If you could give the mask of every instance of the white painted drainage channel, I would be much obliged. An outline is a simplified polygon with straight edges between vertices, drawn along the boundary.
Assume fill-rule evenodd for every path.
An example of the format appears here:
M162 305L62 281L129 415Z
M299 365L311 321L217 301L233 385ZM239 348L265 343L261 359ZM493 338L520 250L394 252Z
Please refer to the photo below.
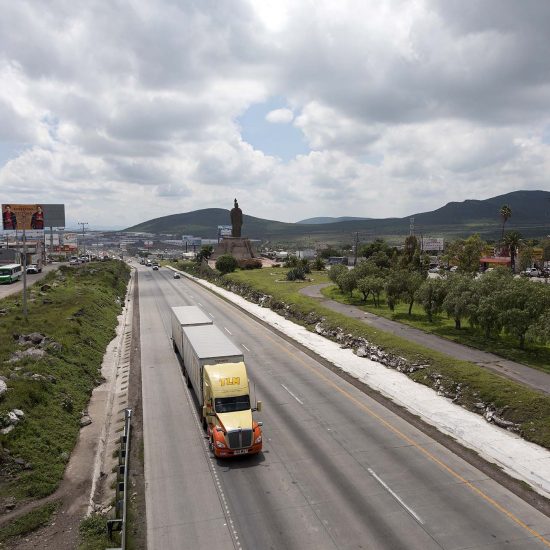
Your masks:
M134 271L133 271L128 285L124 308L119 318L119 324L116 330L117 335L109 344L103 359L101 372L106 381L102 386L107 393L103 415L103 423L94 461L94 470L88 508L88 514L109 506L113 496L110 486L117 478L116 472L111 472L118 463L118 458L113 457L113 453L118 449L124 428L125 410L128 404L128 399L132 334ZM101 502L96 502L97 494L101 495Z

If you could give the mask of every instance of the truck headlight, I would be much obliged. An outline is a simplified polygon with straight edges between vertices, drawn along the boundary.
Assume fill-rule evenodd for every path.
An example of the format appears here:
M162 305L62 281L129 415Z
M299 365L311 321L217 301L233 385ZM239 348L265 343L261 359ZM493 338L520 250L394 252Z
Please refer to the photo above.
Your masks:
M226 446L223 442L219 441L215 441L216 447L221 448L226 448Z
M258 444L262 442L262 435L258 436L255 440L255 444Z

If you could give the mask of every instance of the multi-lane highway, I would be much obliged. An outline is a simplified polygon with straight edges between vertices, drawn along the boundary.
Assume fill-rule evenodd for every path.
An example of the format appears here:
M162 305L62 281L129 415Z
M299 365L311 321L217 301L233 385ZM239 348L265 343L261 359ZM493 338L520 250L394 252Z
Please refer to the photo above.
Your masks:
M482 550L550 548L550 519L346 382L294 346L205 289L186 279L174 280L168 270L153 271L139 265L140 318L148 548L154 550L215 548L278 549L320 549L349 548L378 549L475 549ZM193 397L186 386L170 341L169 306L199 305L244 352L248 371L264 410L257 417L264 422L264 452L258 456L228 461L212 459L200 426Z

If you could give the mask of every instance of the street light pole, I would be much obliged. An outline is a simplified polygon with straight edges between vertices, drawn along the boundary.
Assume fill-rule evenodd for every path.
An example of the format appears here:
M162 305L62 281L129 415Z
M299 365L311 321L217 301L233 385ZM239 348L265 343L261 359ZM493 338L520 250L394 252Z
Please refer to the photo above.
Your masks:
M84 250L83 254L85 257L86 253L85 234L85 226L89 225L88 224L88 222L78 222L78 225L82 226L82 241Z

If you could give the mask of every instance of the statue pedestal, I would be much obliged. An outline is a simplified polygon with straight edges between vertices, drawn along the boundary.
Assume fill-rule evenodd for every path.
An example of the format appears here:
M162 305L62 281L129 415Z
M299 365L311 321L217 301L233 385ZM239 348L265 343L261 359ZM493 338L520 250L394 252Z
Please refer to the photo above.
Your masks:
M224 237L222 241L217 245L211 257L214 260L220 256L228 253L238 260L255 258L256 256L251 243L249 239L245 237Z

